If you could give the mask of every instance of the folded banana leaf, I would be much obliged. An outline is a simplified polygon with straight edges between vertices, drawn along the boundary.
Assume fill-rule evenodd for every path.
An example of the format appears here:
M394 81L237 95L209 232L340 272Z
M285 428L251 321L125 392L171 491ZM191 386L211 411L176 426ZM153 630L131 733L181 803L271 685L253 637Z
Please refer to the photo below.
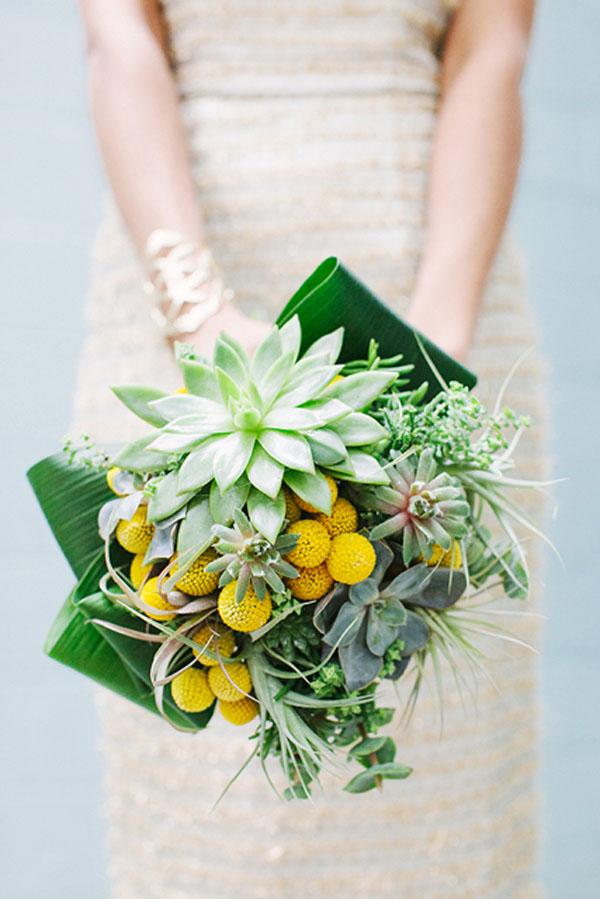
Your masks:
M131 628L143 627L141 621L104 596L97 587L106 570L102 541L98 533L97 518L100 507L112 496L103 473L79 464L70 464L66 453L58 453L34 465L27 475L52 531L78 580L77 585L64 603L50 629L43 648L48 655L92 678L99 683L151 711L157 712L150 681L149 672L156 644L142 642L116 633L93 623L92 618ZM408 376L411 386L418 387L427 379L431 397L441 388L427 356L445 381L456 380L471 388L477 383L474 375L423 337L424 355L412 329L388 308L335 258L331 257L323 262L304 283L283 309L277 321L280 325L297 313L301 323L304 349L322 335L343 326L345 330L341 361L366 358L370 338L377 339L382 357L403 353L403 362L415 366ZM181 726L205 727L212 714L212 708L200 714L186 714L177 709L166 690L164 699L171 719Z
M302 326L302 352L323 334L342 326L345 330L340 362L366 358L370 339L374 338L379 343L379 352L382 357L390 357L402 352L404 364L413 364L413 369L406 377L410 387L417 388L426 380L430 386L425 399L430 399L442 388L430 361L446 382L457 381L470 388L475 387L477 377L420 333L419 338L425 350L424 354L413 329L388 307L335 257L329 257L320 264L288 302L276 321L281 325L297 314Z

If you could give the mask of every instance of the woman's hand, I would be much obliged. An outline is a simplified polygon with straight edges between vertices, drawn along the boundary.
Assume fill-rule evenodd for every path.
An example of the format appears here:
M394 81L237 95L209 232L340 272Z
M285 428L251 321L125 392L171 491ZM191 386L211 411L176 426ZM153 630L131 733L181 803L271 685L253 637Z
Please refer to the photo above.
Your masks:
M194 346L198 353L208 358L212 357L215 342L220 333L224 331L244 347L251 355L272 327L267 323L253 319L243 313L231 302L227 302L218 312L207 320L195 334L189 336L186 341Z
M437 299L428 303L415 297L405 317L408 324L423 334L445 352L459 362L466 363L473 339L475 321L467 315L458 315L444 309L444 304Z

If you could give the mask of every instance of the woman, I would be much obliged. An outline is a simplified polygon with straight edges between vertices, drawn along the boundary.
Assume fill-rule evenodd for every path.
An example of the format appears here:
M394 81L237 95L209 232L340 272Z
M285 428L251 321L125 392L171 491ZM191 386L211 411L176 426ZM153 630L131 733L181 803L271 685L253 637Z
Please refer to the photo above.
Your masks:
M180 335L206 354L223 328L252 350L276 312L321 260L334 253L373 290L451 354L468 361L481 377L480 393L494 395L511 366L535 340L514 254L502 236L518 168L521 131L519 88L533 15L533 0L467 0L453 11L441 0L167 0L161 9L156 0L81 0L87 34L94 120L114 199L97 241L88 335L81 362L74 430L87 429L100 441L122 441L133 436L135 420L120 410L107 389L109 383L145 382L177 387L170 338ZM195 739L173 732L160 720L108 694L99 697L107 776L114 897L403 897L522 897L535 895L535 693L531 654L497 652L491 669L502 695L485 680L480 684L476 713L462 711L459 693L448 688L443 739L439 740L434 699L423 695L416 718L399 739L416 774L374 796L351 797L333 786L315 811L309 804L282 805L270 794L257 770L248 770L212 817L206 811L246 754L245 736L215 724ZM505 401L540 416L540 376L531 355L513 379ZM539 426L520 455L523 472L539 473ZM142 288L149 275L156 286L153 299ZM234 302L222 302L225 285L234 292Z

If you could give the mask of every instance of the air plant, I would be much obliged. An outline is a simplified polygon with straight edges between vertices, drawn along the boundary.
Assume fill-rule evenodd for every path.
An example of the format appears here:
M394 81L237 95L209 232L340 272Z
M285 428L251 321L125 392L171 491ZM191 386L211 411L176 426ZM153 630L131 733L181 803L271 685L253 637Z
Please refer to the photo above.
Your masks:
M453 540L467 536L470 508L460 483L448 474L439 470L432 450L426 449L419 456L399 457L388 468L391 484L382 486L360 488L358 492L363 508L379 511L389 516L374 526L370 532L370 538L375 540L396 535L401 539L404 565L408 565L420 556L429 561L435 544L449 552Z
M273 545L261 534L254 529L247 516L239 509L235 509L233 526L213 525L213 535L217 538L212 547L221 555L208 565L206 570L210 572L222 572L218 586L223 586L236 579L236 601L240 603L250 584L259 598L264 599L267 586L276 594L284 593L286 589L282 577L295 578L299 575L297 569L282 557L291 551L297 543L298 536L293 534L280 534Z

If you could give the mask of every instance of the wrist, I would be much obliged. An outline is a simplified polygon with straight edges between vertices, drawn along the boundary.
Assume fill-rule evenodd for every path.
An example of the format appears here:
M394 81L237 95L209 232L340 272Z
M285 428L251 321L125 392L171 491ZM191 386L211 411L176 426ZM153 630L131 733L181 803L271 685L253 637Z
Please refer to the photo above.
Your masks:
M225 288L221 272L209 248L198 246L192 241L173 231L158 229L151 233L147 241L145 258L149 277L148 292L152 294L155 304L151 314L155 322L168 340L186 340L198 331L201 326L220 311L224 304L233 297L233 292Z

